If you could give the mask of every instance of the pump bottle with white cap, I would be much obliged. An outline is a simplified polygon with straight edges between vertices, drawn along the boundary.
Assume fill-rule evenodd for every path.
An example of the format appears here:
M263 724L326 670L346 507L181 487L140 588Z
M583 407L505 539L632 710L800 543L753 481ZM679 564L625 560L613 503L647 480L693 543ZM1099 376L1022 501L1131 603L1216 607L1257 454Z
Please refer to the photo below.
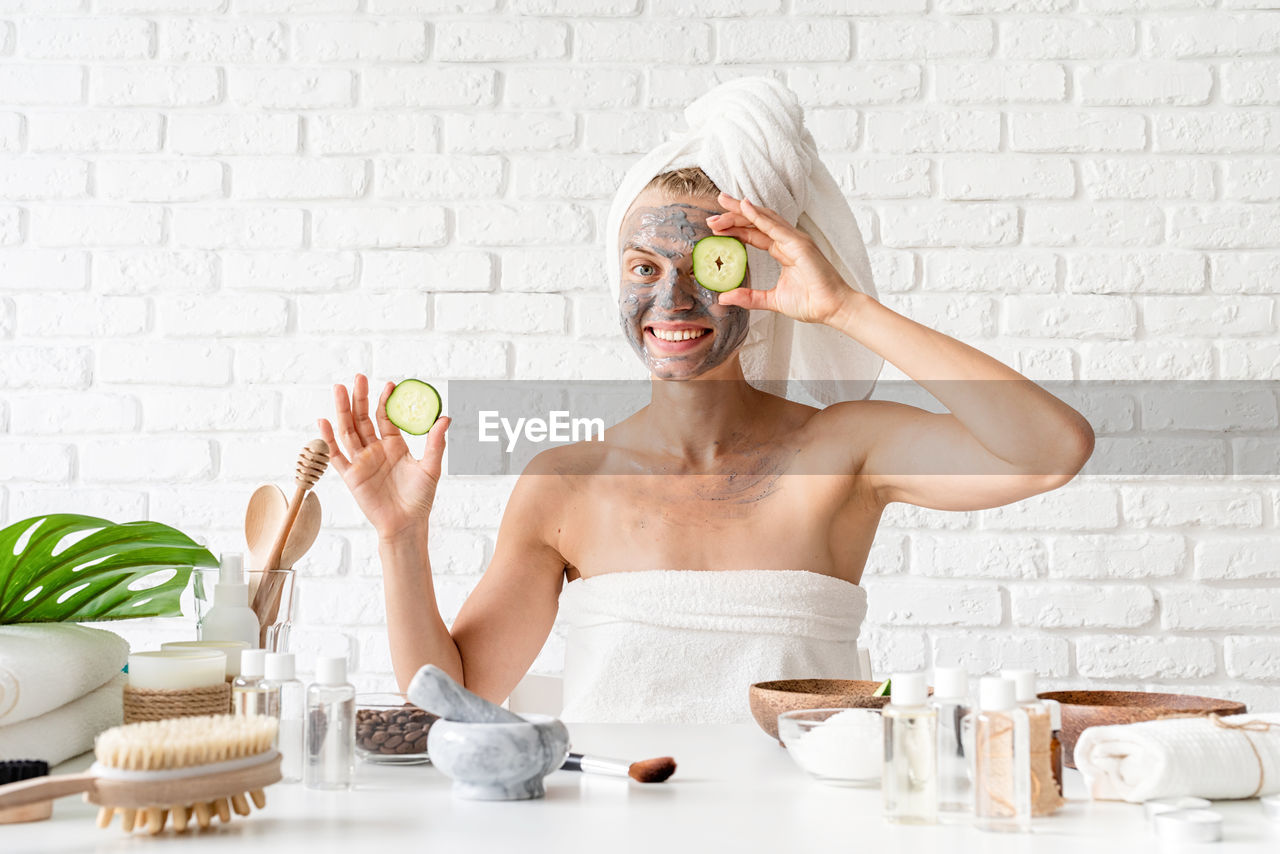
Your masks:
M929 705L925 679L923 673L894 673L891 677L891 701L883 708L884 736L883 795L886 818L892 822L908 824L931 824L937 821L937 712Z
M345 656L320 657L317 662L316 681L307 688L305 732L306 762L304 768L304 784L310 789L350 789L354 774L355 729L355 689L347 680Z
M984 830L1030 832L1032 817L1032 797L1030 751L1030 727L1027 712L1016 704L1014 682L998 677L984 677L979 684L979 710L974 715L974 798L975 825Z
M963 667L934 667L934 692L929 703L937 711L938 809L941 817L972 811L971 757L966 753L963 735L963 720L971 710L968 697L968 674Z
M250 649L259 648L259 623L256 615L249 606L248 587L244 576L242 558L238 555L221 555L218 583L214 587L213 605L198 626L199 639L206 641L246 641Z

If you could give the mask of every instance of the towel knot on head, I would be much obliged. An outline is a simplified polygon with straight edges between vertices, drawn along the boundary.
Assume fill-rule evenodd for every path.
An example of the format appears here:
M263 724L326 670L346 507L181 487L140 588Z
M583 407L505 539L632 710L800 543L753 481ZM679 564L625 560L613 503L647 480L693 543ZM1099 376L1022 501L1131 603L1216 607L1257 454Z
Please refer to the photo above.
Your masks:
M623 177L611 207L606 228L606 266L614 296L621 297L620 230L631 205L656 175L696 165L725 193L771 209L808 236L849 287L875 299L876 294L869 258L857 222L835 179L820 158L813 137L804 125L802 109L793 92L772 78L748 77L724 83L690 103L684 112L687 128L642 157ZM747 382L774 390L781 382L788 397L799 393L820 404L865 398L872 390L884 360L835 328L798 321L769 310L751 311L747 338L738 353ZM765 251L748 246L751 288L767 290L776 286L780 265Z
M697 151L690 153L722 190L738 198L744 198L773 209L791 224L795 224L800 214L809 204L809 180L818 158L813 138L804 126L802 109L791 91L771 78L746 78L724 84L690 104L685 112L690 137L697 141ZM732 163L742 163L738 168L723 168Z

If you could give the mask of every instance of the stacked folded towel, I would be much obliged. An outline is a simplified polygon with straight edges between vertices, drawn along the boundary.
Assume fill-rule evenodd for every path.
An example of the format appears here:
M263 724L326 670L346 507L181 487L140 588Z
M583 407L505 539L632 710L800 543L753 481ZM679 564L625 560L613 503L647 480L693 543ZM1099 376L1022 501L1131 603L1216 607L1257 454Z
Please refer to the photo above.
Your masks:
M1092 727L1083 731L1074 749L1075 762L1093 798L1138 803L1158 798L1192 796L1213 799L1240 799L1280 792L1280 713L1221 717L1172 718L1132 724Z
M43 759L52 765L90 749L97 733L121 722L124 676L120 673L127 661L129 647L121 637L107 631L66 623L35 623L0 626L0 759Z

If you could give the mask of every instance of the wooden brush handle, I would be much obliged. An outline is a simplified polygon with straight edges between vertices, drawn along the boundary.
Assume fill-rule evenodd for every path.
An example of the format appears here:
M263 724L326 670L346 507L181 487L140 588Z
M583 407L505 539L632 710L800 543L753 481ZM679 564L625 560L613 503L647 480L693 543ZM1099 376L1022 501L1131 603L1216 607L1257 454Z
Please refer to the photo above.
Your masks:
M45 776L0 786L0 809L25 805L53 799L73 794L94 790L98 779L97 775L85 773L76 775Z

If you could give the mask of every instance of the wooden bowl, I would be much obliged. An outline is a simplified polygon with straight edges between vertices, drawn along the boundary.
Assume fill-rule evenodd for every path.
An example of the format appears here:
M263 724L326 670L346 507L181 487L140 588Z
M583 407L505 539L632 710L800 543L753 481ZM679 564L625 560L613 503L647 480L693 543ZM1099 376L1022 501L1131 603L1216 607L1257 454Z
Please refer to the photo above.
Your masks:
M1039 698L1057 700L1061 705L1063 762L1068 767L1075 768L1073 753L1075 745L1082 731L1090 727L1131 723L1154 720L1171 716L1219 714L1232 715L1246 712L1246 705L1237 702L1191 695L1116 691L1056 691L1040 693Z
M762 682L751 685L749 689L749 700L751 712L758 725L775 740L779 738L777 724L778 715L788 711L823 708L882 708L891 698L871 696L881 682L828 679L798 679Z

